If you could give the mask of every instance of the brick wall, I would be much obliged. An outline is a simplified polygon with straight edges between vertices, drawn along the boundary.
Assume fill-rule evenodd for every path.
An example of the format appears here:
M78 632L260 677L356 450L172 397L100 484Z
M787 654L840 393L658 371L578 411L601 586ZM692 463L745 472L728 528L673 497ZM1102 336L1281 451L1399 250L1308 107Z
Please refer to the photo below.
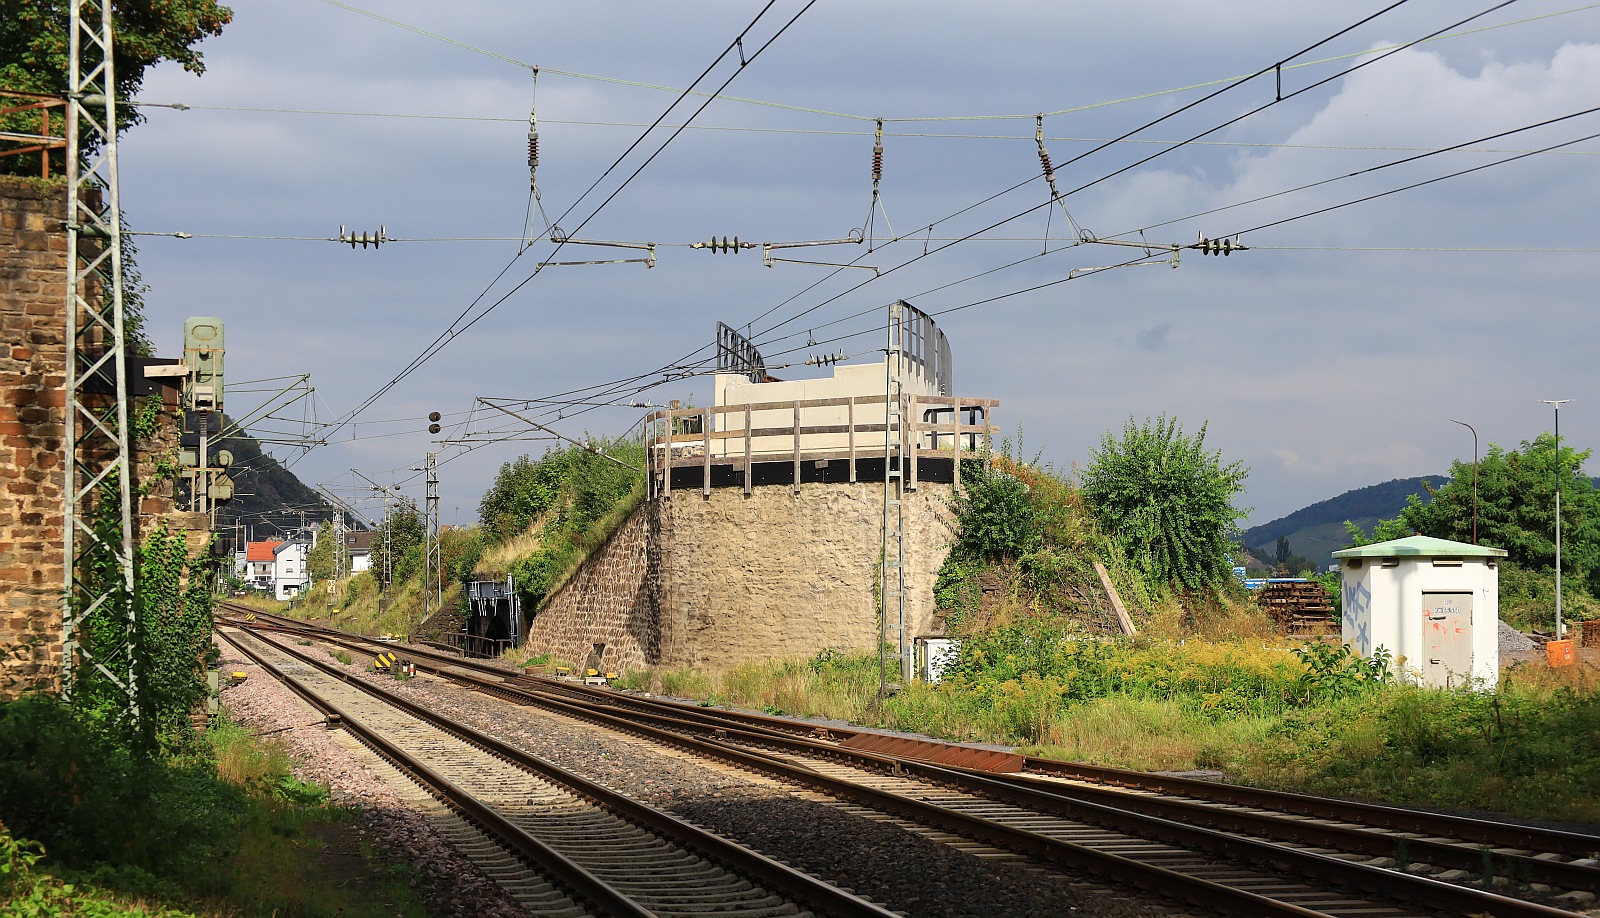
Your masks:
M695 492L647 502L534 619L529 629L528 647L582 665L595 644L605 644L604 668L618 670L640 665L726 665L775 657L811 655L822 649L869 650L878 642L877 584L882 525L882 483L803 484L798 495L788 486L757 488L747 498L739 488L715 488L708 499ZM912 637L932 632L934 580L956 532L949 487L927 484L907 496L907 613Z
M62 520L64 465L65 300L66 240L61 224L64 215L65 190L0 176L0 378L0 698L11 698L24 691L57 688L61 666L61 597L64 574Z

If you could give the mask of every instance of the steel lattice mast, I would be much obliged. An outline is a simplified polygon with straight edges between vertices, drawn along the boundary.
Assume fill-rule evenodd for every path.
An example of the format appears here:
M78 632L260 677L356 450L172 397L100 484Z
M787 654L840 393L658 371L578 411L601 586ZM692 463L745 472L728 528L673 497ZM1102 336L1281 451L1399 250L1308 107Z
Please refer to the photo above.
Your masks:
M909 683L912 675L905 620L905 592L906 536L904 510L905 488L904 369L906 302L897 300L889 306L885 366L886 374L883 526L880 560L879 647L880 699L888 694L888 660L893 646L901 686Z
M67 204L66 351L63 443L66 450L64 504L63 686L70 694L83 666L91 666L125 694L127 710L137 719L140 703L134 674L137 653L133 571L132 471L127 412L128 392L117 157L117 128L110 0L70 0L67 138ZM95 647L85 647L82 632L95 625Z

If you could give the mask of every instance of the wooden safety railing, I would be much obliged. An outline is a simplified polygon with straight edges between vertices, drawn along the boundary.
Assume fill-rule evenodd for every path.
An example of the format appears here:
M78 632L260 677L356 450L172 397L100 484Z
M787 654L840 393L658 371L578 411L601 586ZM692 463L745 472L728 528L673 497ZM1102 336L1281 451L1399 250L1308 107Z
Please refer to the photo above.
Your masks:
M701 491L709 497L713 466L732 467L741 474L744 493L751 493L755 465L783 461L792 464L791 485L798 491L804 462L846 462L848 482L858 481L858 460L885 458L885 399L866 396L851 397L738 404L699 408L677 408L658 410L645 418L650 497L671 496L673 468L700 467ZM934 457L952 460L954 482L959 486L961 457L987 451L998 428L991 423L998 400L908 394L902 408L896 449L904 462L907 488L917 488L919 458ZM805 423L824 411L832 420L843 414L842 423ZM772 424L770 412L786 412L786 423Z
M38 134L32 134L0 130L0 141L7 145L0 148L0 157L41 152L41 178L50 178L50 150L66 148L66 100L56 96L0 90L0 118L31 111L38 112L40 128ZM63 137L55 137L52 129L55 124L60 125ZM56 109L62 109L59 122L52 120L52 112ZM14 143L26 144L20 147L9 147Z

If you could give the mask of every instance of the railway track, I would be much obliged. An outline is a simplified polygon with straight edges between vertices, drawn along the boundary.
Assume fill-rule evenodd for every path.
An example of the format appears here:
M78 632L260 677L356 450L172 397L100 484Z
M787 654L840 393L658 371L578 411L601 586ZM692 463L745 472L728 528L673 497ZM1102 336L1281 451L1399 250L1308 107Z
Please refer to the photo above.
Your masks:
M928 759L956 758L968 748L923 743L906 759L851 748L878 735L756 715L744 715L531 678L410 646L402 651L418 666L464 686L521 704L534 704L729 762L946 835L974 839L1003 851L1163 893L1204 908L1243 914L1401 915L1414 914L1571 915L1571 911L1447 882L1485 873L1546 887L1549 894L1600 887L1600 873L1584 855L1600 845L1596 837L1518 828L1517 842L1537 848L1489 847L1504 839L1474 820L1446 817L1416 832L1408 821L1434 815L1379 807L1367 824L1318 814L1275 812L1255 801L1207 800L1185 784L1180 792L1138 786L1133 773L1051 773L1057 763L1017 758L1019 773L995 773L940 765ZM317 637L364 653L385 647L318 629ZM1300 810L1330 806L1339 802L1285 795ZM258 620L256 626L307 632L301 624ZM1442 872L1441 878L1417 875L1425 870Z
M403 698L366 683L294 649L234 633L222 637L324 712L331 722L347 730L531 868L508 874L508 859L492 852L481 866L536 915L656 915L728 916L843 915L883 918L894 914L654 809L628 799L464 725L452 723Z

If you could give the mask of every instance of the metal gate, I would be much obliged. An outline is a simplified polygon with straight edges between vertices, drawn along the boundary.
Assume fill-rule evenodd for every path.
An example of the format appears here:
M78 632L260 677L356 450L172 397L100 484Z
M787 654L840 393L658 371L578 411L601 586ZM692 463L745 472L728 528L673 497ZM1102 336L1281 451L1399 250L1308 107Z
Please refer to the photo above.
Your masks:
M1472 646L1472 620L1473 594L1469 592L1446 592L1424 591L1422 595L1424 616L1423 629L1424 656L1422 670L1424 684L1439 687L1453 687L1466 684L1470 679L1473 659Z

